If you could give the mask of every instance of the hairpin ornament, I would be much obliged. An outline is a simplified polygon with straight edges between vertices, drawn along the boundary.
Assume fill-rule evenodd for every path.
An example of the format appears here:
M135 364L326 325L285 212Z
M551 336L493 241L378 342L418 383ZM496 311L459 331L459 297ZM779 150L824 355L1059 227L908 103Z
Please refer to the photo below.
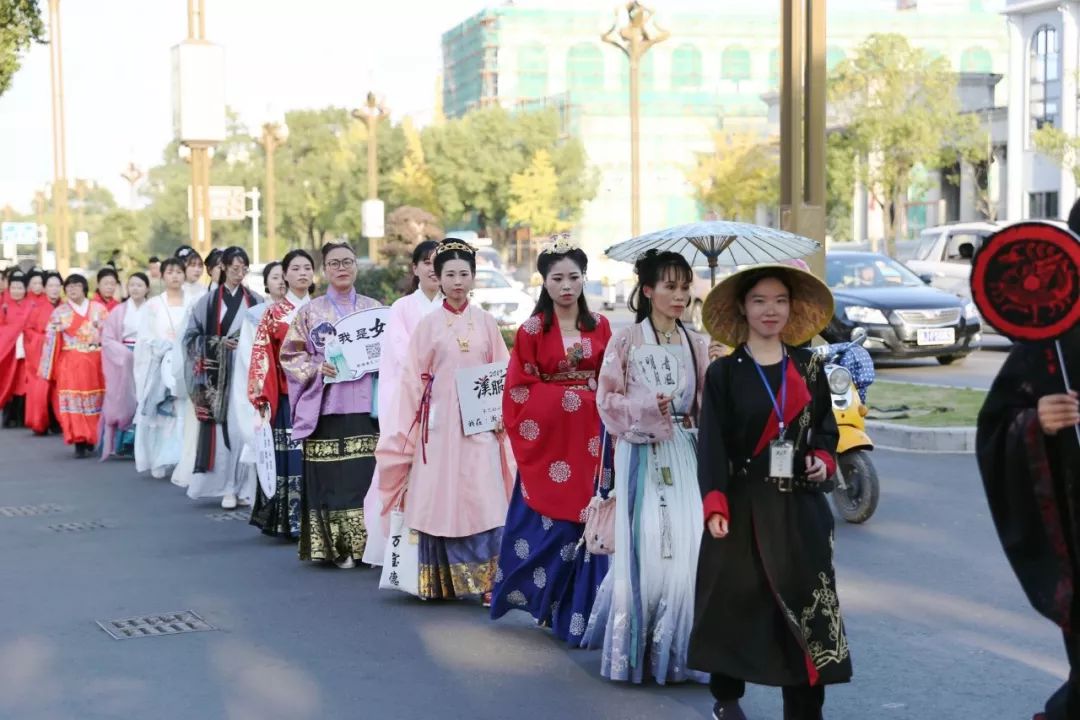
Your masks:
M579 248L574 244L569 233L562 233L550 236L549 242L541 252L555 254L566 254Z

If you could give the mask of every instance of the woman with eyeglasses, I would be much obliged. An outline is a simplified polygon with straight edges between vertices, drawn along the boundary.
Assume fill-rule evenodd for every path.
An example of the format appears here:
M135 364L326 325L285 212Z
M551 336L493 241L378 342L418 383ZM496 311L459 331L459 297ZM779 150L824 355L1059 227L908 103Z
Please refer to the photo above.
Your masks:
M242 407L231 391L237 381L246 389L246 375L237 378L236 357L244 310L262 302L261 296L247 289L242 283L249 265L248 256L241 247L229 247L222 254L222 282L215 286L192 307L183 339L185 380L197 420L198 433L194 457L183 459L191 468L187 494L191 498L220 497L222 509L232 510L239 505L249 505L254 496L254 467L238 462L242 447L238 433L243 423Z
M336 336L335 325L350 314L381 306L378 301L358 294L354 288L357 272L356 253L348 243L328 243L322 247L323 270L329 284L326 294L300 307L281 345L280 362L287 379L293 441L303 441L303 489L300 512L299 559L335 563L340 569L352 569L363 557L368 531L364 515L364 498L372 481L379 427L372 415L374 392L372 375L338 382L337 367L326 358L327 340Z

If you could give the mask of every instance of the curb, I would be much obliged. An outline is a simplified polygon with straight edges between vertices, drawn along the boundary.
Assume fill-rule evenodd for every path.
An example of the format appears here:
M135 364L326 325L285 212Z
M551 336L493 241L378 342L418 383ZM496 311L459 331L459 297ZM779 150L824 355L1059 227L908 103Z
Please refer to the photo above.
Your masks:
M926 428L876 421L866 420L866 430L877 447L896 450L935 453L952 453L975 454L976 427L948 427Z

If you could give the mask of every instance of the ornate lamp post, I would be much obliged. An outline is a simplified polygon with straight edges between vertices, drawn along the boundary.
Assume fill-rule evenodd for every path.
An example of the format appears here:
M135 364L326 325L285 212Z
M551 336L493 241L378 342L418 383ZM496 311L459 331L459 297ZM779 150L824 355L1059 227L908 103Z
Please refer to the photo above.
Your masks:
M650 48L670 37L670 33L652 22L654 11L635 0L616 10L614 23L611 28L601 36L602 40L622 50L629 60L631 145L631 223L633 236L640 235L640 113L639 80L640 60ZM624 15L628 22L620 28Z
M353 118L366 121L367 129L368 189L365 215L383 212L378 202L377 132L378 120L388 115L388 109L376 96L373 92L368 92L364 107L352 111ZM369 246L369 256L373 261L377 261L379 250L379 241L382 236L382 223L380 217L378 223L371 223L378 232L371 231L375 236L364 233L368 236Z
M269 120L262 125L262 132L259 140L265 151L265 180L263 196L265 204L266 250L265 256L268 261L277 259L276 236L276 188L275 165L275 152L278 147L287 140L289 132L288 127L283 117L277 119Z

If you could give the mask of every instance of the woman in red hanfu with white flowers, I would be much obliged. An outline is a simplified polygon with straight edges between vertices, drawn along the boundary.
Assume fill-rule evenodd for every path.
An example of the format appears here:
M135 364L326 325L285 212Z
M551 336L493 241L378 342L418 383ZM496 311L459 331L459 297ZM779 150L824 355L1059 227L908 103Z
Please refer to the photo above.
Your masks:
M538 256L537 269L544 281L534 315L519 328L509 365L503 403L503 419L518 465L518 475L507 516L491 613L495 620L514 608L529 612L539 624L551 626L557 637L574 645L580 644L598 587L607 571L608 557L590 555L579 541L583 533L583 513L594 493L594 483L601 469L602 427L596 405L597 376L612 332L606 319L589 311L583 292L588 257L563 236Z

